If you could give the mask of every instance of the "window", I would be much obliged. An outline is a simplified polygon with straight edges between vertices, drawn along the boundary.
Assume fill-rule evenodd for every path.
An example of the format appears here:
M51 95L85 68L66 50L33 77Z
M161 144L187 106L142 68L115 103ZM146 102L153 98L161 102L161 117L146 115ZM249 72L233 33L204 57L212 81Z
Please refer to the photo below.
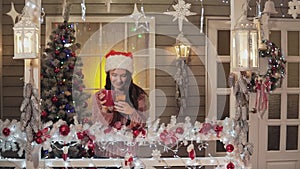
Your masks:
M133 78L134 82L144 89L149 95L151 107L155 107L155 101L154 100L155 96L154 92L150 94L151 91L154 91L155 85L155 31L154 33L155 22L154 18L148 18L140 20L141 23L149 23L149 32L142 28L136 30L134 20L128 17L122 17L118 18L112 17L86 17L86 21L82 21L80 17L71 17L70 23L74 23L75 30L76 42L81 44L81 49L76 51L78 51L77 56L81 58L83 63L82 71L84 75L84 83L86 87L86 91L92 94L104 87L106 75L104 68L105 64L104 59L105 54L111 50L132 52L134 56L134 69ZM47 17L46 30L46 42L50 41L48 37L58 24L63 22L61 17ZM149 110L153 113L149 115L153 120L155 116L154 111ZM91 98L88 102L91 107Z

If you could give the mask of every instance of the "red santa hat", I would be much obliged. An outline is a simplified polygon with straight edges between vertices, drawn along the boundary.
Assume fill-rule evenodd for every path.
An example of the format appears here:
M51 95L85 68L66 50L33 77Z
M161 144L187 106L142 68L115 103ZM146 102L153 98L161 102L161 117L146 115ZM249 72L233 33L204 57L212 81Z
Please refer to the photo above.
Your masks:
M131 73L133 73L133 56L131 52L125 53L127 52L119 52L112 50L104 57L106 57L106 61L105 70L107 72L111 70L119 68L119 69L123 69L127 70Z

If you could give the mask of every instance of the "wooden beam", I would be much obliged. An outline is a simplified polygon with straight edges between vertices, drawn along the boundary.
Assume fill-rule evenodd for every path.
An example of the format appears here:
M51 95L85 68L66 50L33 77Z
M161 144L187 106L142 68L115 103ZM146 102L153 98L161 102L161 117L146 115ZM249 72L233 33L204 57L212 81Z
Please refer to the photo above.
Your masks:
M3 59L2 55L3 51L2 46L2 19L3 13L2 4L3 4L2 0L0 0L0 11L2 11L1 15L0 16L0 24L1 22L0 27L0 118L3 119L3 94L2 81L3 83L2 76L3 76L2 71L2 57Z

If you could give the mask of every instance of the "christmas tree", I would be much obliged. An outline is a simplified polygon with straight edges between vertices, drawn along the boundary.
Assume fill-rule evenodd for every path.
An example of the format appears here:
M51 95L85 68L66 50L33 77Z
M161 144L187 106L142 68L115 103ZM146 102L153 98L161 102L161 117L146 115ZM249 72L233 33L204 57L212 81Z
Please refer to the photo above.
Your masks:
M50 42L46 45L48 45L42 58L41 79L41 114L43 123L50 121L55 122L61 119L72 125L74 121L73 117L78 115L85 114L88 105L86 101L91 96L84 91L85 86L83 80L84 76L82 72L82 67L83 65L80 57L77 57L75 51L80 48L80 44L75 42L76 39L74 35L75 31L74 26L66 21L62 24L57 26L50 36Z

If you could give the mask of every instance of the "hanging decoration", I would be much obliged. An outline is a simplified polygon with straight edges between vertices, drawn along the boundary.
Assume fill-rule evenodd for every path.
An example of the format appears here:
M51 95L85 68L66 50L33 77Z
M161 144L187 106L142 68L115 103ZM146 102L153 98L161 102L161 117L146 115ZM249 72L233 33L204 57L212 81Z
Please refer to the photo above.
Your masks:
M107 12L110 12L111 8L111 6L112 0L105 0L105 4L107 7Z
M149 24L146 20L144 23L140 23L140 20L145 19L147 18L145 14L143 4L141 6L141 12L138 10L136 2L134 5L134 9L132 13L129 17L133 19L135 24L135 28L134 31L138 31L137 30L142 28L143 29L148 32L149 32Z
M10 16L12 18L13 22L14 25L16 22L17 17L20 16L20 12L19 14L15 9L14 4L15 3L11 2L11 8L9 12L7 13L6 14Z
M179 31L182 32L183 20L186 20L184 21L189 22L186 16L196 15L196 13L192 12L190 12L191 4L189 3L187 3L183 0L178 0L178 3L171 6L173 7L175 11L168 11L163 13L165 14L174 16L173 22L177 20L178 20Z
M288 8L288 13L290 16L291 14L293 18L296 19L298 14L300 14L300 1L296 0L291 0L293 1L288 2L289 10Z
M68 21L69 19L70 14L71 2L70 4L69 0L64 0L63 3L62 18L63 16L64 21Z
M82 20L85 21L86 13L86 9L85 0L82 0L81 6L82 14Z
M200 0L201 4L201 10L200 14L201 12L200 23L200 33L203 33L204 19L204 13L203 0Z
M159 119L153 122L148 121L149 127L145 135L141 134L134 136L130 130L123 127L119 130L112 128L108 130L108 127L97 122L93 124L83 123L79 123L74 116L74 125L66 126L66 121L60 120L53 124L50 122L44 124L43 129L38 131L34 136L41 139L36 139L36 143L42 146L44 151L45 155L53 151L60 151L61 157L65 160L72 157L71 149L75 147L82 147L77 154L83 157L88 157L84 154L88 152L94 156L93 150L96 144L101 144L101 150L106 150L112 145L117 142L123 142L127 145L136 146L155 145L152 153L153 159L160 160L161 154L160 150L157 150L157 145L163 146L165 151L169 151L174 153L174 157L181 158L177 153L181 144L187 146L187 155L191 160L196 160L196 150L193 143L203 145L198 151L204 150L207 145L204 141L215 140L220 140L224 144L227 151L226 160L227 164L231 162L236 168L246 167L251 154L253 150L251 146L245 139L246 137L240 133L236 132L240 130L240 122L233 119L227 118L222 121L211 121L207 119L204 123L196 122L192 124L189 117L186 118L184 123L176 123L176 116L172 116L170 124L159 124ZM17 143L20 149L19 154L21 157L26 146L26 133L21 131L21 124L15 120L11 122L8 120L4 122L0 121L0 130L2 131L0 148L4 151L11 150L18 151ZM133 160L137 158L129 151L124 158L124 166L136 166L139 160ZM241 141L246 143L244 147L240 145ZM189 146L186 145L191 141ZM214 157L210 157L214 160Z

